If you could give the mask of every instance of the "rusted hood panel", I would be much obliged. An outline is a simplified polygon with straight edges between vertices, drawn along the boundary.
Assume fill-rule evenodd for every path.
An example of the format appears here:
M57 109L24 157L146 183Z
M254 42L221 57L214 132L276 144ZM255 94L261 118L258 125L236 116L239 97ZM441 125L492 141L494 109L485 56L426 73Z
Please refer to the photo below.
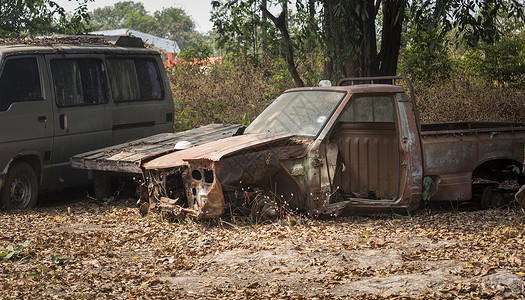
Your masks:
M223 157L243 150L286 139L291 137L294 135L283 133L281 134L253 134L230 137L211 142L187 149L162 156L149 162L144 165L144 169L163 169L186 165L187 161L202 160L218 161Z

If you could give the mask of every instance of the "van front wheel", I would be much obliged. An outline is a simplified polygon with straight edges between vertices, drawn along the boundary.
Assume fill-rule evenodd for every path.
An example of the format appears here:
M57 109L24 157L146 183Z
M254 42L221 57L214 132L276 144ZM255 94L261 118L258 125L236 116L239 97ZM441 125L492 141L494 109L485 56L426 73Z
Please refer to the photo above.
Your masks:
M33 207L36 205L38 193L38 184L36 175L32 167L28 164L24 162L17 162L11 167L5 180L4 185L0 193L0 206L3 210L22 209Z

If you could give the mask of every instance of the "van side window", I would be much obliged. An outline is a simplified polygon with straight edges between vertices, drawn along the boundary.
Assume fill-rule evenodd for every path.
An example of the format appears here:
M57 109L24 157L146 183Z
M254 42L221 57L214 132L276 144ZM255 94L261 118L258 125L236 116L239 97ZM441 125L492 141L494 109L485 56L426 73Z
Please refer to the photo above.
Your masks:
M0 76L0 111L6 111L12 103L17 102L38 100L42 100L40 79L38 66L36 58L20 58L18 59L11 59L7 60Z
M107 60L108 66L108 70L114 102L138 101L145 100L159 100L164 99L164 91L159 71L153 59L132 58L112 58Z
M102 61L97 59L55 59L51 61L51 68L57 104L59 107L97 104L108 103L108 90L104 71Z
M354 99L342 114L339 120L341 122L349 122L353 123L366 122L383 122L394 123L394 110L392 98L389 96L364 96Z

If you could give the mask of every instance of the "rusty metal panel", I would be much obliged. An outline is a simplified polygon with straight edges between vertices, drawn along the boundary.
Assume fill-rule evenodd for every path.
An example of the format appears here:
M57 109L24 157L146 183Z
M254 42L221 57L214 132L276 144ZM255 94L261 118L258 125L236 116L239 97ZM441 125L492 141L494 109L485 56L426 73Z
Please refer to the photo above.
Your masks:
M235 136L215 141L163 156L144 164L144 169L161 169L170 168L176 166L184 165L186 161L199 160L219 161L222 157L248 148L255 147L282 140L292 137L292 134L255 134Z
M194 145L198 145L223 138L231 136L239 129L240 125L209 124L208 125L182 132L172 133L163 133L140 139L92 151L83 153L73 156L70 160L73 167L77 168L101 171L108 171L135 174L142 174L141 164L146 161L158 156L177 151L173 148L179 141L189 141Z
M436 193L432 195L432 200L443 201L456 200L454 201L468 200L472 198L472 187L471 189L472 173L467 171L466 173L450 174L444 174L439 176L436 183L437 187Z
M341 123L335 133L335 138L339 141L340 158L345 167L337 175L335 181L344 193L351 193L363 198L369 197L369 193L374 193L379 198L389 198L396 197L398 193L399 173L399 154L395 123Z
M385 84L361 84L363 85L345 86L319 87L316 87L313 89L318 90L341 91L346 91L352 94L391 94L404 92L404 88L402 86ZM304 91L306 88L296 88L292 89L286 91L288 92L293 91ZM312 89L311 87L307 89Z
M422 141L425 154L425 175L433 175L452 174L468 172L472 172L481 164L488 161L500 159L512 159L518 162L523 161L523 155L520 151L521 144L516 142L524 139L524 133L498 132L481 133L465 135L456 134L424 135Z
M400 166L399 191L399 205L407 207L412 210L417 209L421 199L423 175L423 167L424 155L422 151L418 125L417 117L413 112L412 102L406 101L406 94L400 93L396 95L397 105L397 121L399 133Z

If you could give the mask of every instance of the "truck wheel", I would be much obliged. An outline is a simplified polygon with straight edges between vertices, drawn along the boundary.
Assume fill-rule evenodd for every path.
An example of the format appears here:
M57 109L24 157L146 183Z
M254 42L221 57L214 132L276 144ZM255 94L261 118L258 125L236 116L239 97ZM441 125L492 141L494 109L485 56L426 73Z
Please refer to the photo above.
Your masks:
M18 209L24 209L33 207L36 205L38 193L38 183L36 175L32 167L28 164L24 162L16 162L9 170L3 187L0 193L0 207L5 210Z
M497 188L493 187L486 187L483 192L481 198L481 205L482 209L495 208L502 206L504 203L504 197L503 195Z
M114 178L112 176L104 174L105 175L101 175L95 176L93 183L95 195L96 198L101 201L106 201L104 200L110 198L115 195L114 194L115 190Z
M251 217L252 223L257 224L262 223L265 221L272 221L270 222L276 221L279 217L279 207L276 202L272 200L267 196L261 194L257 196L252 204L251 213Z
M519 186L521 187L521 186L525 185L525 174L522 172L517 175L517 181Z

